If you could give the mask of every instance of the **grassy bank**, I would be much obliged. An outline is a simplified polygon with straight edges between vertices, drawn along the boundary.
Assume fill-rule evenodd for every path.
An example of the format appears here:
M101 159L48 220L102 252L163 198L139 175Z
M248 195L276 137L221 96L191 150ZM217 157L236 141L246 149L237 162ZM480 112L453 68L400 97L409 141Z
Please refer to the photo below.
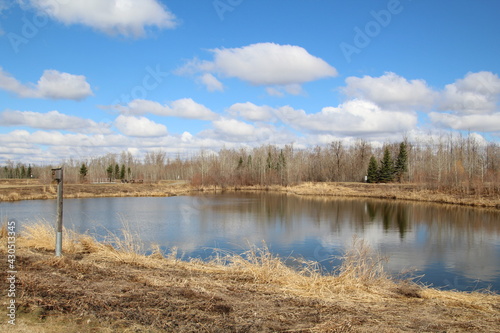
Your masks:
M416 184L398 184L336 183L319 182L321 183L305 183L289 186L244 186L223 188L227 191L273 191L298 195L344 197L361 197L404 200L453 204L500 209L500 195L479 195L447 192L426 189ZM221 191L221 187L195 187L183 181L163 181L158 183L144 184L65 184L64 191L64 198L113 197L170 196L192 194L202 191ZM56 199L56 185L43 185L34 180L10 181L0 181L0 201L8 201L46 199Z
M439 203L500 209L500 195L478 195L446 192L426 189L416 184L400 184L396 183L382 184L354 183L345 182L341 183L316 182L314 183L303 183L291 186L244 186L233 188L228 188L225 190L250 191L271 191L306 196L339 197L362 198L374 198L394 200L403 200L425 202ZM214 191L213 187L200 188L204 191Z
M77 184L64 184L64 198L80 198L103 197L129 197L162 196L160 197L188 194L194 190L183 181L164 181L157 183L139 183L135 184L125 183ZM41 184L36 180L7 181L3 180L0 184L0 201L36 200L53 199L57 197L56 184Z
M164 254L157 248L148 256L144 255L146 250L133 234L125 230L122 235L109 237L108 241L100 243L88 235L80 235L65 231L62 259L53 256L55 235L52 227L39 223L22 231L18 236L16 245L17 285L17 319L15 328L7 325L5 317L0 330L16 332L291 332L397 332L401 331L430 332L498 332L500 328L500 296L487 293L472 293L441 291L416 285L410 281L397 281L383 271L382 259L370 250L362 240L355 240L343 258L342 265L334 275L323 275L315 269L314 263L303 263L301 270L294 270L275 257L264 247L251 249L243 255L223 253L209 262L194 260L190 262L176 260L175 253ZM5 228L2 233L0 253L7 254ZM6 282L7 263L2 260L1 279ZM4 292L1 296L4 309L8 300Z

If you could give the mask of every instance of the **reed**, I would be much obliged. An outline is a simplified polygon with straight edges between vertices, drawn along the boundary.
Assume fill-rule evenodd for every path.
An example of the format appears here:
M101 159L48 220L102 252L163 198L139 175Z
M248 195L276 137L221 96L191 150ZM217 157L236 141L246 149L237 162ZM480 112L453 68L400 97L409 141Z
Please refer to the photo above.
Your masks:
M23 258L23 266L19 273L23 295L18 300L35 316L39 308L43 317L48 311L63 316L65 325L72 328L65 331L87 331L73 322L83 315L99 325L96 330L124 331L119 323L126 320L128 327L137 327L137 331L162 332L176 318L182 318L185 331L199 331L201 326L188 326L201 322L212 325L208 332L222 331L229 324L242 330L265 321L269 331L300 331L323 332L373 331L390 332L403 330L464 332L470 330L492 332L500 328L500 296L486 292L470 293L438 290L419 285L409 280L399 281L384 271L385 258L372 249L363 239L355 238L342 256L340 266L332 273L324 273L315 262L296 259L296 268L285 265L291 258L281 258L272 254L265 242L260 246L253 245L242 254L219 250L213 260L204 260L179 261L175 247L167 254L157 245L153 245L149 253L129 224L125 223L120 233L107 235L101 243L90 235L80 235L65 229L63 237L63 257L56 258L46 252L54 250L55 236L54 228L45 221L38 221L21 231L17 240L19 258ZM4 232L0 229L3 244ZM5 249L0 247L0 252L5 253Z

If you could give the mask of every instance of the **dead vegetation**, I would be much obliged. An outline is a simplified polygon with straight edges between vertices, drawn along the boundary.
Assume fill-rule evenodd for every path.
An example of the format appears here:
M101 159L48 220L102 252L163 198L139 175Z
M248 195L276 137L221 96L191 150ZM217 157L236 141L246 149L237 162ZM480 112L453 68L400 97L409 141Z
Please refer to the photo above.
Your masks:
M64 184L64 198L84 198L107 197L164 197L187 194L195 190L181 181L175 181L171 182L148 183L138 184L123 183L100 184ZM0 201L37 200L54 199L57 197L56 184L42 184L32 180L27 185L15 180L4 180L4 182L0 182Z
M144 255L144 248L135 235L125 228L120 235L112 235L104 242L98 242L90 236L76 234L65 230L62 258L53 257L55 233L48 224L38 223L22 231L17 240L17 326L11 327L3 321L0 330L16 332L117 332L381 332L417 331L422 332L496 332L500 330L500 296L494 294L441 291L420 286L410 281L397 281L384 272L382 263L385 259L372 252L361 239L356 239L343 257L342 264L334 274L322 274L313 263L303 263L298 270L284 264L283 259L272 255L265 246L251 248L244 254L221 253L211 261L205 262L197 260L189 262L179 260L173 255L162 253L158 247L151 255ZM2 240L0 252L6 254L5 233L0 233ZM2 261L1 280L5 282L6 262ZM2 305L6 304L6 295L2 295Z
M388 184L373 184L350 182L308 182L287 186L276 185L264 186L257 185L249 186L224 187L210 186L193 186L183 181L162 181L157 183L139 184L65 184L64 191L64 198L124 197L163 197L194 194L199 192L222 191L270 191L307 196L373 198L429 202L492 208L500 209L500 194L469 195L462 193L443 192L436 189L432 190L423 187L417 184L398 184L394 183ZM43 199L55 199L57 195L55 185L41 185L34 180L30 180L29 185L23 185L21 181L11 180L4 180L0 185L0 201L36 200Z

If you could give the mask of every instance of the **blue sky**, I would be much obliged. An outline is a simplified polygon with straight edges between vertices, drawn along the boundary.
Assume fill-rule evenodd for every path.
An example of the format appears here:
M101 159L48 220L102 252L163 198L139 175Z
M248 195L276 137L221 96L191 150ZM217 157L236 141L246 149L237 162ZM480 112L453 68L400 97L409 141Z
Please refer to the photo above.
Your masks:
M216 151L224 146L249 148L265 144L294 144L298 149L341 140L348 144L359 138L378 144L400 140L404 137L415 140L452 133L473 133L481 141L500 142L500 37L500 2L492 0L476 1L385 0L381 1L217 0L204 1L124 0L36 0L11 1L0 0L0 163L9 160L37 163L52 163L71 157L77 159L128 150L139 157L147 151L162 149L170 154L188 156L202 149Z

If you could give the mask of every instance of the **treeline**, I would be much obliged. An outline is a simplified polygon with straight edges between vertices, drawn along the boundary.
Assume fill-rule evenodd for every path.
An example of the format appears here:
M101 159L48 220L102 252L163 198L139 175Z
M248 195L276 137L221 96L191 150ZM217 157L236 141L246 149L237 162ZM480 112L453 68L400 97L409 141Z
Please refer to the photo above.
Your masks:
M470 194L485 194L500 193L500 147L498 143L485 143L472 136L450 135L432 136L421 140L387 143L382 146L375 146L361 139L350 144L340 141L334 141L327 145L298 149L291 144L282 147L267 145L249 149L222 149L217 152L202 150L188 157L169 156L163 151L148 152L142 158L134 157L131 153L111 154L79 160L71 159L64 161L65 175L65 182L80 183L111 181L124 181L157 182L163 180L188 180L195 186L234 187L249 185L259 185L266 186L277 184L284 186L304 182L406 182L419 184L424 187ZM29 167L33 176L46 183L51 181L50 166L25 166L24 176L27 177ZM12 175L23 175L22 164L15 165L11 163L1 169L0 177L8 178Z
M0 168L0 178L9 179L26 179L34 177L33 173L33 169L31 164L25 165L27 164L20 163L14 164L11 160L4 165L4 166Z

